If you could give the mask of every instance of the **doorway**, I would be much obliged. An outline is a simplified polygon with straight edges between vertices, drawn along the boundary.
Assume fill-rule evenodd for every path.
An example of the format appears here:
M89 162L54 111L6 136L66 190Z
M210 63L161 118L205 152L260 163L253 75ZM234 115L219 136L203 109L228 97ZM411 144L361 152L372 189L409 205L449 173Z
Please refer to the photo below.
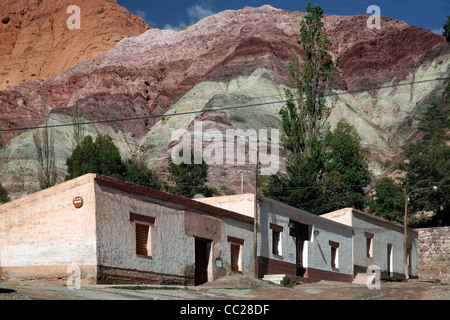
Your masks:
M387 272L389 276L393 276L393 255L392 244L387 243Z
M303 253L304 241L309 241L309 227L308 225L293 221L290 221L290 224L293 223L294 227L291 231L291 235L295 236L296 258L296 275L303 277L305 272L303 257Z
M208 266L210 246L210 240L201 239L199 238L195 238L195 273L194 284L197 286L206 283L208 280Z

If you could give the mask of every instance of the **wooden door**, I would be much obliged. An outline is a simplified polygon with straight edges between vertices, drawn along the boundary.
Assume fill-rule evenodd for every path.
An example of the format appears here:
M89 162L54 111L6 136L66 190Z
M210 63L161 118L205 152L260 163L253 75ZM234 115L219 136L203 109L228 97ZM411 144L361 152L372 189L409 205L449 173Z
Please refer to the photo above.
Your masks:
M195 285L200 285L207 282L207 276L208 256L208 242L205 240L195 238L195 243Z
M305 240L309 240L309 229L308 225L302 224L303 223L294 222L295 228L294 235L295 233L296 253L296 270L297 276L303 276L305 272L305 268L303 266L303 248L304 242Z

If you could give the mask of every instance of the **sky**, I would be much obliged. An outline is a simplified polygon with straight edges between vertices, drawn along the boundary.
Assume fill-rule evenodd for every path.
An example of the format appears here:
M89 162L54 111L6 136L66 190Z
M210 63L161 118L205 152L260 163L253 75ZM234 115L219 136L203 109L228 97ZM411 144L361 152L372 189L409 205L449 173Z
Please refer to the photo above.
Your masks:
M208 16L228 9L235 10L241 9L246 6L257 7L268 4L276 8L292 11L304 11L308 1L268 0L229 0L225 1L211 0L183 0L148 1L126 0L117 0L118 4L126 8L131 12L141 17L153 28L178 30L194 23ZM372 0L368 1L362 0L308 0L313 3L321 5L325 14L340 15L351 15L366 14L369 5L377 5L381 10L381 15L404 21L410 25L421 27L432 31L438 34L442 34L444 25L450 12L450 0Z

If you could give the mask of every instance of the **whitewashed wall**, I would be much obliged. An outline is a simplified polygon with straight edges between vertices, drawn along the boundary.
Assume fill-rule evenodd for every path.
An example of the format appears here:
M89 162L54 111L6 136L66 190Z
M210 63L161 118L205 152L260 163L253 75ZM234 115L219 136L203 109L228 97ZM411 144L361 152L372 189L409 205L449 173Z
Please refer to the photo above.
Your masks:
M259 225L260 231L258 235L258 255L272 259L296 264L296 257L295 238L289 235L289 219L308 225L311 236L310 241L305 241L304 246L303 254L304 267L314 268L321 270L340 273L349 275L353 274L352 249L352 228L336 222L321 218L310 213L299 210L267 198L261 198L259 205ZM282 247L282 255L273 255L272 250L272 233L270 227L270 222L284 227L281 237ZM331 266L331 247L328 241L333 241L340 244L338 251L338 268L334 270ZM315 236L313 231L319 231L319 235Z
M401 225L394 225L388 222L383 222L378 219L374 219L358 213L354 211L352 224L355 231L354 242L354 261L356 268L363 272L368 266L375 265L379 267L383 272L387 272L388 268L387 248L388 244L392 244L393 270L393 276L404 276L404 231ZM411 246L411 261L410 276L414 277L418 277L418 258L417 235L413 230L408 229L408 246ZM373 243L373 253L372 258L367 257L365 231L374 234Z
M152 272L168 275L175 275L185 277L194 277L195 255L195 236L212 240L208 268L208 279L211 280L230 273L230 262L231 258L230 245L227 241L228 236L239 238L245 241L242 251L242 272L248 274L252 269L252 225L229 218L220 218L212 216L199 214L192 211L186 212L182 205L175 203L169 203L138 194L132 194L100 183L96 185L97 207L97 248L99 265L111 267ZM130 220L130 212L142 215L147 215L155 218L155 225L150 228L152 253L151 258L136 255L135 240L135 225ZM197 227L191 223L187 235L186 218L197 219L198 223ZM215 265L215 260L221 258L224 267L220 268ZM210 226L220 224L219 231Z
M67 268L74 263L82 269L83 277L89 281L95 279L96 249L95 226L95 200L93 186L93 175L87 175L0 206L0 268L10 276L25 277L33 278L38 277L68 276ZM82 196L84 203L80 209L76 209L73 204L73 199L77 196ZM88 274L84 274L84 268Z

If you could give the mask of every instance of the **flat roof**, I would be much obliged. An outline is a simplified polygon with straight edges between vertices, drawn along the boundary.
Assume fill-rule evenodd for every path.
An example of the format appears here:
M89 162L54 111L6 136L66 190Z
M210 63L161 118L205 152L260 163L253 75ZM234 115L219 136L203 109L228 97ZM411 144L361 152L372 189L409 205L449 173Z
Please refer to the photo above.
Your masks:
M181 204L188 207L202 211L208 214L212 214L237 220L247 223L254 224L254 218L247 216L211 205L168 193L147 187L119 180L98 174L90 173L61 183L49 188L30 194L18 199L9 202L0 206L0 215L6 214L12 210L25 205L29 205L34 202L37 202L48 194L53 194L64 188L69 188L79 183L84 183L92 181L96 181L122 190L137 193L158 199L175 203Z
M314 214L298 208L296 208L286 204L267 197L259 196L259 198L263 200L271 203L278 206L283 207L291 211L305 215L312 219L315 219L324 223L329 223L347 229L353 230L353 227L330 219L319 215Z
M321 215L323 217L327 219L332 219L327 216L332 216L336 214L342 213L346 213L351 212L352 214L355 213L369 218L375 220L379 222L385 223L398 228L404 229L404 226L398 223L384 219L385 218L379 217L374 215L354 208L348 207L349 208L345 208L334 211ZM413 228L407 227L408 230L416 232Z
M127 191L136 192L159 199L181 204L189 207L203 211L206 213L213 213L225 217L234 219L253 224L254 220L253 218L231 211L201 202L180 196L168 193L147 187L123 181L101 175L95 174L94 180Z
M352 227L340 222L338 222L328 218L319 216L301 209L286 204L270 198L259 195L257 199L267 202L295 213L307 216L308 218L317 220L321 222L326 223L332 224L346 229L353 229ZM215 203L231 202L235 201L248 200L253 202L255 195L250 193L245 194L233 195L197 199L197 201L204 201L212 204ZM254 215L253 210L250 214Z

